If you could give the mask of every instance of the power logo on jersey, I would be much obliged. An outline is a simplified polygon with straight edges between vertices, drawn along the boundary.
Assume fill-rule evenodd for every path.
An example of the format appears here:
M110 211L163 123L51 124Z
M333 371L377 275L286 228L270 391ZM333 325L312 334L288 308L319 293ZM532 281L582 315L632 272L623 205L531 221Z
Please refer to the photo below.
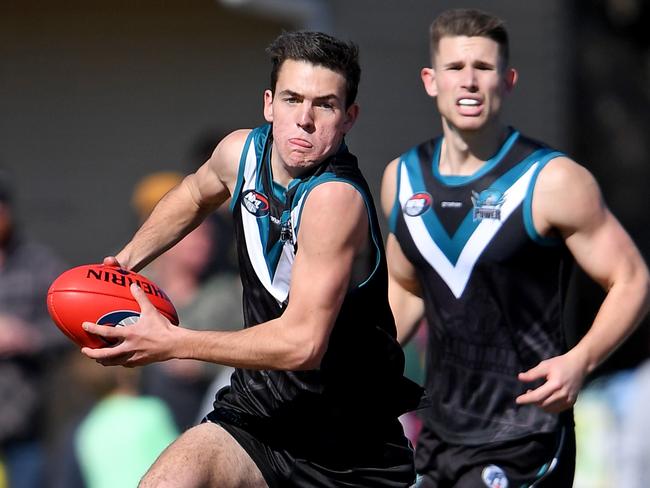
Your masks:
M494 465L488 465L483 469L482 474L482 479L486 486L490 488L508 488L508 480L506 475L502 468L498 466Z
M269 214L269 202L266 196L254 190L248 190L242 194L242 202L246 210L253 215L257 217L263 217Z
M408 199L403 208L403 212L407 215L413 217L421 215L431 207L433 202L433 198L429 193L425 192L419 192L421 193L416 193Z
M473 214L473 220L475 221L487 219L497 220L501 220L501 208L505 201L505 197L503 193L499 191L491 189L487 189L479 193L472 191L471 199L474 207Z

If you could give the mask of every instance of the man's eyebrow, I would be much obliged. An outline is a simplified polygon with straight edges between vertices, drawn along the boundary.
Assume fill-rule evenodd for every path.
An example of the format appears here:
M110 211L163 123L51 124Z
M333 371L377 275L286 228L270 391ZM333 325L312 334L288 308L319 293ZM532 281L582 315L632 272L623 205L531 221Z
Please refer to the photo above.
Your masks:
M448 62L443 64L443 68L456 67L464 66L464 61L460 60L453 60L455 61L450 61Z
M287 89L280 91L279 95L295 97L296 98L304 98L303 95L288 89Z
M488 68L492 69L496 67L493 63L486 61L481 60L477 60L472 64L476 67L483 68Z
M332 94L327 94L320 96L314 98L314 102L315 101L321 102L331 100L340 100L339 96L334 93L330 93ZM282 96L288 96L302 99L306 97L302 94L301 94L289 89L285 89L278 93Z
M321 96L313 98L315 99L313 100L319 102L330 101L339 101L340 99L338 95L334 94L329 94Z

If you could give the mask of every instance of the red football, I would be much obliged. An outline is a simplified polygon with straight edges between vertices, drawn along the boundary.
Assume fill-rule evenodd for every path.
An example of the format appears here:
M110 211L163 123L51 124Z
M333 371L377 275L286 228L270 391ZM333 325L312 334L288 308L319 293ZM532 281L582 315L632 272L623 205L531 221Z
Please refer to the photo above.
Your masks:
M78 345L94 348L106 347L111 344L100 336L90 334L83 330L82 323L86 321L109 326L125 326L137 322L140 314L140 308L130 291L130 283L137 283L154 306L168 319L174 324L178 324L178 315L173 305L165 293L153 282L140 274L115 267L101 264L77 266L64 272L51 284L47 296L47 306L49 314L59 329Z

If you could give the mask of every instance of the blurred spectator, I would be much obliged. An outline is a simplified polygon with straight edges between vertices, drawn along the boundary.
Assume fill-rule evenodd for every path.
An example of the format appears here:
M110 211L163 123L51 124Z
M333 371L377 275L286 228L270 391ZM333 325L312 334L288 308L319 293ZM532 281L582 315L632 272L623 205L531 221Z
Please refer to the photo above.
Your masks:
M623 486L627 488L646 488L650 482L650 418L648 414L648 406L650 402L650 360L646 360L640 367L635 370L631 380L625 414L621 419L620 440L620 469L616 470L616 486Z
M577 449L574 488L614 488L618 487L639 488L648 486L648 477L636 478L636 474L630 475L630 468L639 459L649 459L650 451L629 452L633 446L638 447L643 443L629 441L633 439L629 432L631 426L638 441L642 437L647 438L649 433L644 422L638 422L639 418L633 415L638 405L642 407L645 417L647 409L646 404L637 404L646 394L639 390L638 374L635 368L599 376L588 384L580 393L574 409ZM637 424L632 426L630 419Z
M53 325L46 310L46 294L50 284L65 268L64 264L48 247L26 240L17 230L9 183L0 174L0 453L3 459L8 485L12 488L42 487L44 483L45 454L44 441L46 427L45 423L48 397L44 392L53 369L55 356L67 348L71 348L71 343Z
M177 308L182 326L193 329L206 330L229 330L242 327L241 283L236 275L230 272L223 263L223 257L231 250L217 245L230 243L229 235L219 236L229 232L222 214L216 214L211 218L206 220L185 238L149 265L144 272L154 280L167 294ZM202 401L213 379L225 371L225 367L214 364L189 360L172 360L145 366L142 376L142 393L159 397L169 405L179 429L183 430L195 424L202 408ZM163 195L182 180L182 174L170 172L159 172L147 176L135 186L132 202L140 220L144 221L153 207Z
M70 371L76 384L93 392L99 400L68 433L62 445L58 446L56 469L51 474L48 485L52 488L96 488L135 487L142 476L158 456L179 434L168 407L159 398L140 396L138 386L139 369L130 369L119 367L104 367L80 355L75 355Z

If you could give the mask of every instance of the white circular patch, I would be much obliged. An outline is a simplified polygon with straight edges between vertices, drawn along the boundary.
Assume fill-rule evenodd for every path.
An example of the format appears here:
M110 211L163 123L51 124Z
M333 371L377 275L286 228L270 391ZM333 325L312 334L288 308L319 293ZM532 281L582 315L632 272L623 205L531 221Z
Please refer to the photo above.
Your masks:
M506 475L503 469L495 465L488 465L483 469L482 474L482 479L486 486L490 488L508 488L508 480Z

